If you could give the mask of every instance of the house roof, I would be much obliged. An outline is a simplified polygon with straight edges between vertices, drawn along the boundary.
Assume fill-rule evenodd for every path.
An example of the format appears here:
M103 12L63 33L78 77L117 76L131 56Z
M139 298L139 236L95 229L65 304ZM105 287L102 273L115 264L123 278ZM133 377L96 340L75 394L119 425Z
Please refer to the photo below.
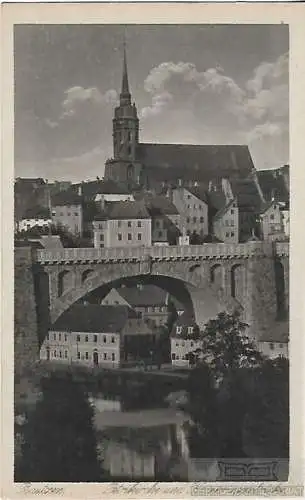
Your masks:
M125 336L142 335L146 335L153 334L154 332L154 325L153 325L148 321L142 318L128 318L122 330L122 335Z
M227 177L245 177L250 174L254 167L248 146L244 145L201 145L179 144L159 144L139 143L137 151L137 159L143 163L145 167L156 169L158 170L150 170L150 174L154 177L154 171L159 180L163 173L163 179L181 179L193 177L193 180L195 175L197 181L207 181L215 175L216 170L220 176Z
M143 201L121 201L117 202L110 202L107 211L109 219L149 219L150 216L145 206Z
M151 216L174 215L178 215L179 213L175 205L171 201L170 199L165 196L159 195L155 196L151 194L146 194L143 199L146 207Z
M136 287L125 287L117 290L119 294L123 297L125 301L133 307L156 306L162 306L166 305L167 301L167 295L168 295L166 291L154 285L144 285L140 288Z
M94 199L97 194L130 194L128 190L122 186L119 185L114 181L110 179L97 179L97 180L75 184L73 186L73 190L77 193L80 187L82 191L82 196L88 199Z
M232 204L237 201L234 199L232 199L215 214L214 218L217 219L226 213L227 211L232 205Z
M214 214L217 212L221 210L226 206L227 202L226 197L222 190L220 189L216 189L218 190L208 192L207 195L208 203L209 207Z
M112 306L103 306L96 304L75 304L62 314L56 322L49 328L54 331L90 332L97 333L117 333L121 332L128 318L129 310L127 306L120 305Z
M58 206L77 205L81 205L82 201L82 198L71 189L69 189L65 191L61 191L52 196L52 198L51 202L53 207Z
M202 186L195 186L191 187L185 187L185 189L195 196L197 198L205 203L208 203L208 196L207 189Z
M287 188L285 180L284 175L288 173L289 176L289 167L287 172L287 168L283 167L282 169L272 170L262 170L257 172L258 180L264 196L267 201L272 199L273 196L276 201L289 202L289 192Z
M34 206L27 209L26 209L23 215L24 220L25 219L49 219L51 216L50 211L48 208L40 206Z

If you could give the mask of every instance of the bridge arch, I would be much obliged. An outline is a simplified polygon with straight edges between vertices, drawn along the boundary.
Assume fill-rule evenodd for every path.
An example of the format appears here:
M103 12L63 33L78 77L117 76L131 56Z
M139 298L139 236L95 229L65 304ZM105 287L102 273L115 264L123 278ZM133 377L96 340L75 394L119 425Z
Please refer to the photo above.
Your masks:
M217 293L217 288L215 284L211 285L207 276L202 274L201 269L186 272L185 267L160 266L147 272L146 267L141 268L138 263L127 263L122 267L113 265L100 266L95 270L81 268L77 271L80 275L69 281L73 284L60 295L53 294L50 300L50 315L51 323L55 322L62 313L75 303L87 295L99 289L101 296L106 295L111 288L116 288L125 281L132 278L140 279L144 282L154 284L166 290L173 296L177 298L193 316L199 326L203 326L210 318L214 317L220 312L225 310L229 312L239 307L237 301L226 295ZM76 271L71 268L69 272L73 275ZM67 271L61 276L66 276Z

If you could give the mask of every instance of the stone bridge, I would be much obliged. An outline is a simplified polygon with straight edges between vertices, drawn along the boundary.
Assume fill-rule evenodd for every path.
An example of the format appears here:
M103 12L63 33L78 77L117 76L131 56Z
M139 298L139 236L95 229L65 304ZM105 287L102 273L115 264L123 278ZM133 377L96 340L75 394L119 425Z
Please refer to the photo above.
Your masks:
M40 277L45 276L49 290L49 305L50 319L52 323L75 302L98 288L101 296L105 296L108 290L133 277L140 277L146 282L153 283L165 289L184 303L185 307L193 313L197 323L202 326L211 318L224 310L231 312L236 308L240 310L244 319L250 324L253 335L270 325L270 318L276 318L279 307L288 308L288 243L249 242L244 244L215 243L193 246L146 247L101 249L89 248L68 248L52 250L37 250L35 255L36 271Z

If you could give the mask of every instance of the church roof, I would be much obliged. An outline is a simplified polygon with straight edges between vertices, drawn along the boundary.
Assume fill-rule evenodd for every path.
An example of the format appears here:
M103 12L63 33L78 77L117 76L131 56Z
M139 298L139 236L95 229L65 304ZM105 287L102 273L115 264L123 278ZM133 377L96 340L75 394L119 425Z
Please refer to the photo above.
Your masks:
M145 167L158 169L150 172L161 180L177 179L182 178L182 179L191 177L199 181L207 181L215 176L216 171L218 176L242 178L248 176L254 167L248 147L243 145L201 145L179 144L167 144L139 143L137 151L137 158Z

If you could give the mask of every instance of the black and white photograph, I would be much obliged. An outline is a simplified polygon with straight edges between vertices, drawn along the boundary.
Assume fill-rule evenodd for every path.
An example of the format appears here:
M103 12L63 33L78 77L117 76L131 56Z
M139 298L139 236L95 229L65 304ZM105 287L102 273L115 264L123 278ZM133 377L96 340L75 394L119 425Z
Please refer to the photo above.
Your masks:
M14 479L15 483L91 483L286 482L289 476L290 413L289 368L290 349L289 300L290 172L289 105L289 24L104 24L100 21L93 24L15 23L14 27Z

